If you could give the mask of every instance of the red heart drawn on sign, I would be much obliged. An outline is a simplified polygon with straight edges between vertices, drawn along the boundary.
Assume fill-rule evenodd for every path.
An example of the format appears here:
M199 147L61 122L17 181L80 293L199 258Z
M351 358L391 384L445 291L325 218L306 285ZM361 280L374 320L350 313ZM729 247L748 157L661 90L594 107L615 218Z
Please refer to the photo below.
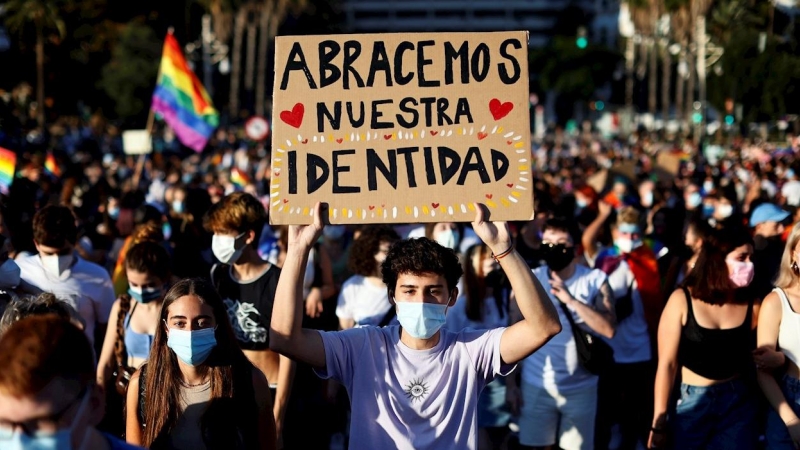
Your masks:
M438 203L431 203L432 207L434 208L438 208L440 204Z
M284 197L283 202L284 203L288 203L288 199L285 199Z
M487 194L484 196L488 199L492 199L493 195L491 194Z
M381 204L381 207L384 208L385 208L385 204Z
M477 135L478 139L481 140L485 139L488 135L488 133L483 132L479 132Z
M337 141L336 142L339 144L341 144L343 142L343 138L339 138L335 140Z
M507 145L511 145L513 142L514 141L506 141Z
M390 135L385 135L383 136L385 140L388 140L392 138L392 134L388 134Z
M501 103L499 99L493 98L489 103L489 108L492 115L495 121L501 119L507 115L514 107L513 103L509 102Z
M278 170L274 171L273 172L273 176L275 177L279 177L280 175L280 171L276 171Z
M515 185L512 183L508 184L505 185L510 188L511 188Z
M301 142L302 144L306 144L308 143L308 139L307 138L302 141Z
M283 111L280 113L280 117L283 122L295 128L299 128L302 124L304 113L304 105L301 103L296 103L291 111Z
M369 205L369 210L373 210L375 207L374 205Z
M430 131L430 133L432 136L436 136L438 133L438 131Z

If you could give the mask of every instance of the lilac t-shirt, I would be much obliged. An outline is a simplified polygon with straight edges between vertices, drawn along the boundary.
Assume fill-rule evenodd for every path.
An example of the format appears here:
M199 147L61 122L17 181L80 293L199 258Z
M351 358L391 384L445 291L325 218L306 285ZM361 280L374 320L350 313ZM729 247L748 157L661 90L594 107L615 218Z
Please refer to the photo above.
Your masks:
M400 341L400 326L358 328L337 332L320 332L326 352L326 369L316 371L321 378L332 378L342 383L347 389L351 403L350 448L411 449L477 449L477 403L481 390L498 375L506 376L515 366L501 363L500 342L504 328L488 330L464 330L457 333L442 329L438 344L430 350L412 350Z

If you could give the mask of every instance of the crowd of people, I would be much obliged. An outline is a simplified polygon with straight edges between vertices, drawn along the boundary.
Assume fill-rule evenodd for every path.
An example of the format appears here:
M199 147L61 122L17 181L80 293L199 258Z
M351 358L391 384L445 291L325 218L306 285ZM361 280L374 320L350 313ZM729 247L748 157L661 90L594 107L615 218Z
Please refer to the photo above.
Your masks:
M0 144L18 150L17 174L0 208L0 448L70 441L72 448L463 448L497 449L798 448L800 436L800 223L800 162L792 140L783 149L755 141L735 140L714 151L641 133L624 140L603 139L591 133L570 136L558 131L532 146L537 168L533 220L493 224L480 207L473 223L323 225L324 205L318 206L314 225L270 226L266 199L271 174L269 142L251 142L238 127L220 129L202 154L184 151L167 129L157 132L155 153L146 157L125 156L117 133L97 118L90 121L62 120L45 136L0 135ZM596 363L601 344L610 349L607 364Z

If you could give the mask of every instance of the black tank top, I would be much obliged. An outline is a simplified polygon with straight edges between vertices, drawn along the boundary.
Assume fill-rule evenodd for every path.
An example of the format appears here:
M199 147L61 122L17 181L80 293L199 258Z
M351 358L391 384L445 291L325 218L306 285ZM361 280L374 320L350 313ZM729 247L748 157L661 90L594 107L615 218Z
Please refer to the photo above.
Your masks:
M751 351L754 345L754 334L751 327L752 319L753 299L749 302L745 320L740 326L730 329L710 329L699 326L694 315L691 296L685 286L683 290L687 300L688 314L686 323L682 328L679 347L678 358L679 364L689 369L700 376L713 380L723 380L744 374L752 363Z

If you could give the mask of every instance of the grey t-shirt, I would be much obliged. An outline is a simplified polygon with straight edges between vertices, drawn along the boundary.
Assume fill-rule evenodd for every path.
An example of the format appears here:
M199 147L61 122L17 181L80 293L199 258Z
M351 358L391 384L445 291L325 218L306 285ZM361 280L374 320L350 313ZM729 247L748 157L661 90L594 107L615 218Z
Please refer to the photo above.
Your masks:
M502 363L500 353L500 339L505 328L486 330L464 330L457 333L442 329L438 344L430 350L412 350L400 341L400 326L389 326L384 328L366 327L337 332L320 332L326 352L326 369L316 371L320 377L336 379L346 387L352 404L350 439L350 448L411 449L477 449L477 402L481 390L498 375L506 376L515 366Z

